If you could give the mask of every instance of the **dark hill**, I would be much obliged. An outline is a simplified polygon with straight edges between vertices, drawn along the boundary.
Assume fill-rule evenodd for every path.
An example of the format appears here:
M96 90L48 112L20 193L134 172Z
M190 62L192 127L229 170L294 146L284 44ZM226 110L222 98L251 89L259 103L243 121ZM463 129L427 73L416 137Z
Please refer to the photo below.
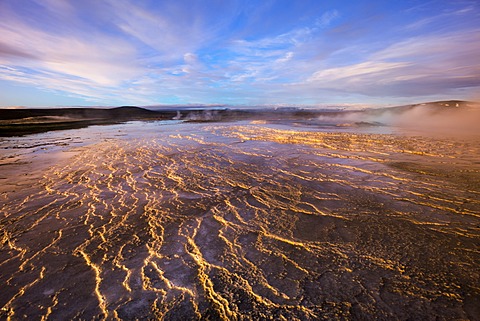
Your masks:
M43 108L37 109L33 108L29 109L0 109L0 136L17 136L54 130L83 128L92 125L105 125L134 120L153 120L170 119L177 114L173 112L159 112L133 106L124 106L110 109L102 108L57 108L47 109Z
M37 117L50 117L54 116L59 117L68 117L74 119L98 119L115 120L119 119L130 120L142 118L165 118L169 116L166 113L153 111L138 107L127 106L108 109L98 108L75 108L29 109L0 109L0 120L10 120Z

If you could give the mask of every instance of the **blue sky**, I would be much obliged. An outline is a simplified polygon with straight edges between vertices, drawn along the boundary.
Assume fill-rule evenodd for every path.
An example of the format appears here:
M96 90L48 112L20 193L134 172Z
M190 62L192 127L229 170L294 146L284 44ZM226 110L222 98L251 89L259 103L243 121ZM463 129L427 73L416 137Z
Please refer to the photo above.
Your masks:
M480 99L480 2L476 0L402 1L265 0L261 1L209 0L136 1L116 0L0 0L0 106L139 105L174 104L281 105L365 104L384 105L447 99Z

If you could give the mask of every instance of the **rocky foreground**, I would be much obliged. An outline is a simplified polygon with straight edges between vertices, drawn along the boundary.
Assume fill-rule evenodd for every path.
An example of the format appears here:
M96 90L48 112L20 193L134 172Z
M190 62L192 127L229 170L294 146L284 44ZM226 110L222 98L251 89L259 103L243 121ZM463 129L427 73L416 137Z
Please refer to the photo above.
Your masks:
M480 152L477 140L344 132L320 132L296 126L238 123L187 123L168 125L151 122L82 129L67 137L67 131L1 140L0 237L0 318L14 320L116 319L223 320L478 320L480 296L479 253L480 227Z

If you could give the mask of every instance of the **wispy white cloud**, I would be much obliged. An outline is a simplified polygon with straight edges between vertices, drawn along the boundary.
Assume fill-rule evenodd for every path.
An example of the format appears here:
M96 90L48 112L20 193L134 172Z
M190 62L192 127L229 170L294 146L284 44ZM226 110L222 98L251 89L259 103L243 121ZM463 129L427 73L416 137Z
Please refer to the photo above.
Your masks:
M65 35L59 35L34 28L26 24L12 13L0 21L0 48L14 48L10 55L4 55L0 57L0 63L15 66L21 66L35 70L46 71L86 79L95 84L106 86L114 86L120 84L122 80L137 75L140 71L135 64L135 49L125 41L106 35L97 35L91 38L87 38L73 34Z
M118 28L128 35L133 37L154 49L157 55L178 58L178 54L195 50L198 42L202 43L202 33L193 25L185 25L184 21L177 20L178 16L170 16L166 14L153 12L141 7L137 3L120 0L118 1L109 1L108 13L109 17Z
M308 80L309 86L317 88L330 89L367 95L391 96L428 95L463 88L480 87L480 67L478 63L478 52L480 52L480 35L478 31L469 33L453 33L449 35L417 37L405 40L369 55L364 61L339 67L329 68L316 71Z
M439 33L432 30L428 33L414 36L416 30L421 30L442 20L446 12L410 21L400 28L394 39L378 37L374 34L354 33L359 17L346 19L347 15L340 9L325 8L307 19L289 19L288 29L280 20L266 18L275 2L266 2L259 6L252 2L246 9L243 1L227 0L206 5L204 1L188 1L188 7L183 1L147 2L120 0L96 1L36 0L21 8L12 0L0 1L0 79L75 96L87 101L110 104L123 103L152 104L161 102L240 103L275 103L301 100L312 104L335 96L344 99L348 97L400 97L412 95L430 95L479 86L479 68L477 56L480 51L480 30L471 27ZM472 16L477 10L473 5L455 8L454 16ZM266 26L268 31L255 33L255 24ZM269 20L264 23L258 22L263 18Z
M330 26L333 21L340 17L340 15L338 11L336 10L328 10L330 11L325 12L321 17L317 19L316 24L318 27L323 28Z
M57 30L49 29L47 23L42 24L45 28L26 22L29 21L5 5L0 13L0 64L12 67L1 71L0 78L51 90L70 92L89 100L100 101L107 99L118 101L133 97L135 102L153 103L158 99L176 92L181 96L181 90L185 90L182 96L191 96L194 87L222 77L220 74L210 73L195 52L205 45L205 42L215 36L215 28L221 27L221 23L217 23L212 26L202 12L191 11L189 7L180 7L173 4L165 7L166 12L150 11L136 3L128 1L111 1L91 4L92 8L103 9L94 12L96 19L104 19L100 23L121 31L114 33L91 28L88 21L81 21L70 1L51 0L38 3L56 20L53 25L59 22L71 21L75 26L72 30Z
M339 80L348 82L357 81L362 81L364 77L371 75L385 75L386 73L390 73L394 70L410 66L410 63L386 62L380 62L368 61L352 65L341 67L331 68L315 72L308 80L310 82L323 82L321 81L330 82Z

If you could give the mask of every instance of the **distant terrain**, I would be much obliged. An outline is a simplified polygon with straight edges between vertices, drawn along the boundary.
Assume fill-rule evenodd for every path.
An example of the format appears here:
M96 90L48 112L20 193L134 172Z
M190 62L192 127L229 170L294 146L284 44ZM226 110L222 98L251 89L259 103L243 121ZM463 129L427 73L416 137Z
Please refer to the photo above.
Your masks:
M472 102L455 100L423 103L393 107L352 110L330 108L326 109L306 109L294 107L268 108L219 108L209 109L209 107L174 107L158 110L154 110L133 106L125 106L113 108L40 108L0 109L0 137L18 136L55 130L74 129L82 128L93 125L106 125L137 120L142 120L146 121L175 119L193 122L245 120L260 120L274 122L289 120L308 122L313 125L318 124L318 120L337 121L336 126L376 126L389 125L389 119L393 118L402 119L401 115L414 112L419 116L424 118L429 115L468 109L476 105ZM422 113L418 114L419 109Z
M44 124L68 126L68 119L76 125L120 123L0 139L0 320L428 320L479 320L480 312L480 155L478 109L469 103L443 102L361 111L284 108L247 110L182 108L155 112L138 108L27 111L4 121L25 129L49 130Z
M0 109L0 136L17 136L54 130L73 129L81 128L93 125L103 125L135 120L146 120L169 119L175 115L170 113L160 113L138 107L125 106L121 107L107 109L95 108L65 108L37 109L33 108L19 109Z

